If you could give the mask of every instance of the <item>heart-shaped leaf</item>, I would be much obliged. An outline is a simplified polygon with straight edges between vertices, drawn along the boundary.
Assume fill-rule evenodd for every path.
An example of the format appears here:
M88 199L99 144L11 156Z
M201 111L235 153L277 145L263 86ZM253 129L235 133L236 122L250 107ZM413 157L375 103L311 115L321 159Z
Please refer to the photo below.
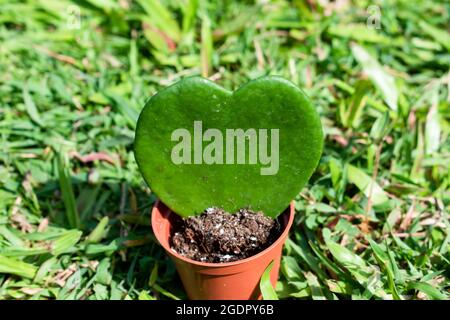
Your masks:
M207 208L215 206L233 212L245 207L262 211L267 215L274 217L281 213L300 191L312 174L320 158L323 145L323 135L319 116L306 95L292 83L280 77L269 76L253 80L233 93L205 79L198 77L186 78L161 91L149 100L141 113L137 124L135 142L135 156L142 175L152 190L168 207L181 216L188 216L201 213Z

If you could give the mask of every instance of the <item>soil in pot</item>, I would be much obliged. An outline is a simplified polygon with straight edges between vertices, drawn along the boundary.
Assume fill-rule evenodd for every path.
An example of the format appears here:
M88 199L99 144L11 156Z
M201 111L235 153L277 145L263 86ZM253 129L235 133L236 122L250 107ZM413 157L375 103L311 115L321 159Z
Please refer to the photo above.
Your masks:
M256 254L262 251L273 243L280 235L282 231L278 221L266 216L261 212L253 212L247 209L242 209L235 213L231 214L219 208L209 208L205 212L198 216L183 218L179 218L175 223L171 234L170 241L171 249L188 258L202 262L223 263L235 261L247 258Z

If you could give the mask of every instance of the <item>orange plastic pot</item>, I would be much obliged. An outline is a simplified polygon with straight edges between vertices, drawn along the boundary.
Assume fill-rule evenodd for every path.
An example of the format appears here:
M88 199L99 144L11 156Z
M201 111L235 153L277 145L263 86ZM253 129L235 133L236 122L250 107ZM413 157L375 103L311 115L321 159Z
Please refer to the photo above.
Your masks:
M176 267L188 296L190 299L199 300L237 300L260 299L261 295L259 287L259 282L263 273L269 264L274 261L270 277L272 285L275 287L278 278L282 248L292 225L294 216L294 202L280 215L279 219L283 231L279 238L270 246L263 251L255 255L245 259L233 262L225 263L205 263L193 260L182 256L170 248L169 240L173 223L179 217L169 209L162 202L158 201L153 206L151 219L153 231L157 239L175 263Z

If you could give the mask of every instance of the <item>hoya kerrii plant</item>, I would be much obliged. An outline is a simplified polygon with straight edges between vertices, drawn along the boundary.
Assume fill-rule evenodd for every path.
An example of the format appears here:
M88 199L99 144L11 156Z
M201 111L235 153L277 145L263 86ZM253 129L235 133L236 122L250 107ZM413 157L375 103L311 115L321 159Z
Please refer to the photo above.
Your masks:
M186 78L154 95L146 104L138 120L135 141L135 156L144 179L160 200L152 208L152 227L156 237L174 262L190 299L255 299L260 297L259 282L266 291L275 285L278 276L282 248L293 222L294 210L291 202L309 179L320 159L323 143L323 135L319 116L307 96L295 85L280 77L268 76L251 81L234 92L229 91L208 80L198 77Z
M229 91L206 79L199 77L186 78L160 91L147 102L138 119L135 140L135 157L143 177L151 189L167 207L182 217L198 215L212 207L219 207L228 212L235 212L243 208L249 208L271 217L277 217L299 193L312 174L320 158L323 145L323 132L317 111L303 91L287 80L274 76L266 76L251 81L234 92Z

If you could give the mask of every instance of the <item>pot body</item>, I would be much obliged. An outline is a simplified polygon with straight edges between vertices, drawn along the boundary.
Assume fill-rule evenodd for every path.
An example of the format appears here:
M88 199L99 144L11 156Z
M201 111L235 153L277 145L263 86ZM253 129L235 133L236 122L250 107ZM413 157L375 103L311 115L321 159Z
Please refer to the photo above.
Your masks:
M278 219L283 230L279 238L270 246L261 252L251 257L238 261L226 263L205 263L193 260L182 256L170 248L169 240L173 223L178 216L158 200L153 207L151 220L154 234L174 262L183 284L189 298L196 300L237 300L260 299L261 295L259 287L260 278L269 264L274 261L270 277L272 285L275 287L278 278L282 248L292 225L295 211L293 202Z

